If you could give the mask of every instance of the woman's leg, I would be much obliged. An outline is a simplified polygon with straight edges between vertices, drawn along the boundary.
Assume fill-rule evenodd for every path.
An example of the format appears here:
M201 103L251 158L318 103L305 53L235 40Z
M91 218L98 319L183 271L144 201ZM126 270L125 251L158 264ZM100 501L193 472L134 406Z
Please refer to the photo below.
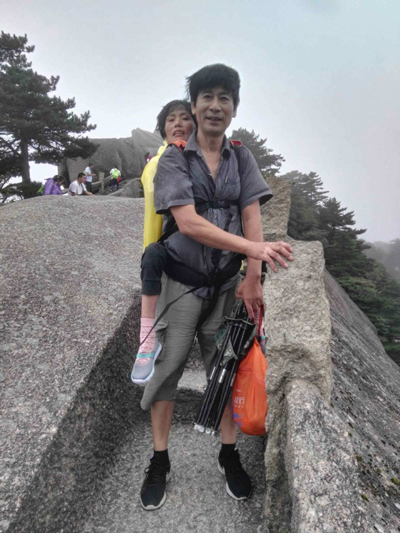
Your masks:
M140 342L139 349L131 376L132 381L138 384L146 383L151 377L154 370L154 363L160 352L161 346L156 337L156 333L154 328L156 308L159 295L161 291L161 278L167 258L165 248L161 244L153 243L147 247L142 259L142 269L141 273L142 281L142 302L140 328Z

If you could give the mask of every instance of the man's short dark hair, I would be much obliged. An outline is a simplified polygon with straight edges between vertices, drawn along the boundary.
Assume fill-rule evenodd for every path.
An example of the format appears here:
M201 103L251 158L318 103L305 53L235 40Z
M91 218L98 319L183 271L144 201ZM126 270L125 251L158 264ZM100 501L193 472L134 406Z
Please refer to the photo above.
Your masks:
M238 72L232 68L222 64L212 64L204 67L187 78L187 89L191 102L196 103L199 92L221 86L232 96L235 110L239 104L240 78Z
M93 166L95 165L91 162L89 162L88 166L91 167L89 166Z
M80 172L78 175L78 179L82 177L86 177L86 174L84 172Z
M183 108L190 115L197 126L197 123L192 113L191 108L190 102L186 100L173 100L164 106L157 117L157 126L156 128L160 133L163 139L166 139L165 125L168 115L180 108Z

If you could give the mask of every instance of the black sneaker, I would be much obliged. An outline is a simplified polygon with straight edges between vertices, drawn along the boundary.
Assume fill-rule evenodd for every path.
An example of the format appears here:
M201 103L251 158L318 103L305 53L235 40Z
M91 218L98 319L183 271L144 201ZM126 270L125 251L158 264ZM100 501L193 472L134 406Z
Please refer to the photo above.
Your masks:
M219 456L218 465L219 470L226 478L226 490L229 496L238 501L247 499L251 496L252 488L251 481L248 475L243 468L241 464L238 450L235 449L233 452L223 457Z
M152 457L149 467L145 469L146 476L141 489L140 499L143 509L151 511L158 509L166 502L166 495L165 488L170 476L170 466L164 467L155 462Z

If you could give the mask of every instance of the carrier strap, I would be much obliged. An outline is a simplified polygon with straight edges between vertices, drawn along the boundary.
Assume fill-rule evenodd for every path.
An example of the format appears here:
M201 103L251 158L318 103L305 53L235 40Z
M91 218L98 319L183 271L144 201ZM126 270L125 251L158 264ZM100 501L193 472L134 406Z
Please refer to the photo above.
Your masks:
M246 256L236 253L224 268L215 273L211 284L206 284L204 279L198 284L167 304L159 315L151 329L145 338L140 344L139 347L145 342L150 334L172 306L184 296L206 286L214 285L214 293L211 299L210 304L206 310L200 315L199 320L196 327L199 328L205 320L212 312L216 304L221 286L232 276L228 268L232 268L232 264L234 261L239 263L239 269L240 267L240 263Z

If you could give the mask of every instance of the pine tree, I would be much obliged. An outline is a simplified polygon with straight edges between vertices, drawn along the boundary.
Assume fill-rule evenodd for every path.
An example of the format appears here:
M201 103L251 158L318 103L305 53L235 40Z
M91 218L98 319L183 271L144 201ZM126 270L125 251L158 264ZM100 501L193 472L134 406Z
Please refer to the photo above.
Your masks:
M97 147L86 137L82 137L83 133L95 129L94 125L89 124L90 113L86 112L79 116L70 111L75 107L74 97L64 101L58 97L49 95L57 89L59 76L45 77L32 70L26 55L34 51L34 46L28 46L27 36L10 35L2 32L0 38L0 176L7 181L10 177L21 176L25 186L30 183L29 161L56 164L63 157L90 157Z
M263 139L258 135L255 134L254 129L250 132L244 128L239 128L238 130L234 130L229 140L239 140L251 151L259 167L265 178L276 175L285 160L280 154L274 154L272 149L267 147L265 144L267 139Z
M329 271L336 277L350 276L357 277L364 277L369 268L369 260L362 252L369 247L363 240L359 240L358 236L365 233L366 229L356 229L352 227L356 224L353 211L349 212L341 204L336 198L329 198L318 211L319 227L324 233L326 241L324 242L326 266Z
M323 190L323 184L321 179L316 173L311 172L307 175L297 171L293 171L281 176L292 184L291 201L291 207L288 228L288 234L295 239L308 241L317 240L324 242L324 231L319 228L318 214L320 209L327 197L326 194L328 191Z

